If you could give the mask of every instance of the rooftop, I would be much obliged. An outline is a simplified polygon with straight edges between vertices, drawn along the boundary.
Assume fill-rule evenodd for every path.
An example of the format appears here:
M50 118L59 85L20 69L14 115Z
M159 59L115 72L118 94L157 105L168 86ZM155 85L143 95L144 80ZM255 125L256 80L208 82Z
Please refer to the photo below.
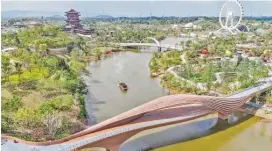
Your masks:
M64 13L80 13L78 12L73 9L71 9L68 11Z

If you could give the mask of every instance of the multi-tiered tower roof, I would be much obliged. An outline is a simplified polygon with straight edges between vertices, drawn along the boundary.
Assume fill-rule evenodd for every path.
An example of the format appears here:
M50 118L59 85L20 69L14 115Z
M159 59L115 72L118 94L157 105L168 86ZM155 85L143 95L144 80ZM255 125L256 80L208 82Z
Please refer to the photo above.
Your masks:
M70 9L72 10L65 12L65 16L67 16L67 19L65 20L66 22L65 30L68 31L79 29L82 29L82 25L80 23L80 18L79 20L80 13L74 10L74 9Z
M68 18L64 21L66 21L66 25L64 29L66 31L68 31L74 33L78 33L86 35L90 35L92 32L92 30L87 29L83 29L82 25L80 23L80 18L79 20L80 13L74 10L75 9L70 9L69 11L65 12L65 16Z

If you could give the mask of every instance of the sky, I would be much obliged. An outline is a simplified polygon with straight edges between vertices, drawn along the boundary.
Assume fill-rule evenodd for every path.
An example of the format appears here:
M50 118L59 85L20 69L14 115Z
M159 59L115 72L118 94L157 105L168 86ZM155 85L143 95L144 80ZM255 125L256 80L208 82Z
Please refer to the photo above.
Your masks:
M105 1L65 1L61 0L57 1L44 1L40 0L32 1L18 1L4 0L1 7L3 12L4 11L20 10L27 11L41 11L64 12L72 8L80 12L82 16L110 15L115 17L120 16L134 17L143 16L178 16L182 17L187 16L218 16L223 3L228 0L222 0L206 1L202 0L194 1L184 1L179 0L173 1L168 0L162 1L149 0L143 1L134 1L130 0L124 1L115 1L111 0ZM262 1L257 0L255 1L240 1L243 6L245 16L272 16L272 0Z

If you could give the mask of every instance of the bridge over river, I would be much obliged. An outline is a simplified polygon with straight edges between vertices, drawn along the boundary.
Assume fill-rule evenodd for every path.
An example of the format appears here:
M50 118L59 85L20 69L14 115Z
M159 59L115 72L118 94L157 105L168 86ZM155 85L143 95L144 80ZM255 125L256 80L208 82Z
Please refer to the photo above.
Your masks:
M116 151L120 149L125 141L134 135L142 131L176 124L198 120L204 121L205 128L206 130L214 126L217 122L218 117L225 120L231 113L239 109L247 101L258 93L266 90L272 86L272 83L264 83L255 87L249 88L227 97L198 96L196 95L185 95L181 94L175 95L164 96L144 104L105 121L90 127L82 131L65 138L53 141L41 142L32 142L23 140L9 136L2 136L2 140L6 140L6 142L2 142L2 150L5 151L13 150L22 151L28 150L29 151L49 151L53 150L60 151L65 151L93 147L102 147L112 151ZM143 146L142 149L148 149Z
M142 46L147 47L153 47L164 48L168 49L181 50L183 49L183 47L178 45L162 44L159 44L159 45L155 43L114 43L115 45L119 45L123 47L130 47L134 46L139 47L144 47Z
M124 47L157 47L159 52L160 50L161 52L161 48L171 49L178 50L182 50L183 48L183 47L176 44L177 45L169 44L164 44L160 42L156 39L152 37L147 37L143 39L141 39L143 40L139 42L135 42L121 43L110 43L113 45L118 45ZM144 40L150 40L154 42L155 43L143 43Z

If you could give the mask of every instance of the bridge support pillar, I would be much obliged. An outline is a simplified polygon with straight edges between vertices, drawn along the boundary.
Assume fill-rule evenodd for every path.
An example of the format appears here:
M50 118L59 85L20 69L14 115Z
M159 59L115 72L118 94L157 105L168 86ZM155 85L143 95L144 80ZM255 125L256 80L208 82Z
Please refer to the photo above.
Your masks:
M161 47L158 47L158 52L161 52Z

